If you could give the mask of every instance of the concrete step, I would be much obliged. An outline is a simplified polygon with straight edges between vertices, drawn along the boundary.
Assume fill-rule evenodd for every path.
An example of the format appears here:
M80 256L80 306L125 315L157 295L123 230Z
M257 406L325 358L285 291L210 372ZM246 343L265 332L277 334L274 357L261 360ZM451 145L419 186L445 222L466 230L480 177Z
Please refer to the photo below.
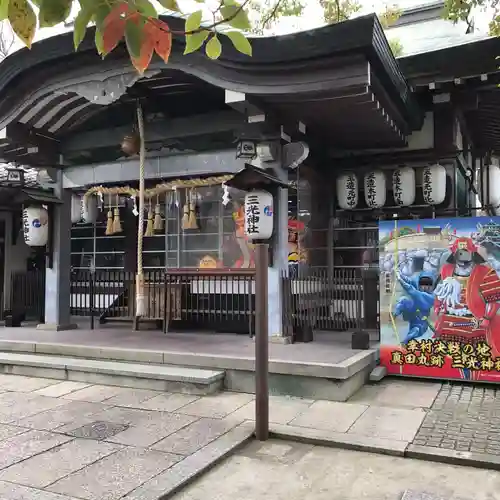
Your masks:
M23 375L117 386L194 394L209 394L222 390L225 374L224 370L202 369L169 365L143 364L138 363L78 358L62 356L34 354L27 354L11 352L0 352L0 372L18 375Z

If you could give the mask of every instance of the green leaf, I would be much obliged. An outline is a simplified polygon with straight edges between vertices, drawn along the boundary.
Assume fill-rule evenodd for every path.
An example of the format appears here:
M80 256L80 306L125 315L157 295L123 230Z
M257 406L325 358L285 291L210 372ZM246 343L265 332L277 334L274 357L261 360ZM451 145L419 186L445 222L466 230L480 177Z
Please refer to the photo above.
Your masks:
M71 12L72 0L41 0L40 5L39 19L40 27L51 27L56 25L65 21Z
M186 19L185 26L185 31L189 33L195 31L199 29L202 21L202 11L200 10L188 15L190 16Z
M101 31L97 28L96 27L95 34L95 44L98 54L102 56L104 59L104 44L103 35Z
M9 0L0 0L0 21L7 19L8 15L9 4Z
M244 34L238 31L230 31L222 33L227 36L231 41L236 50L241 53L245 54L252 57L252 47L248 39L244 35Z
M144 23L139 23L134 21L128 20L126 24L125 31L125 38L127 49L130 55L134 58L139 58L141 54L141 49L143 37L143 29Z
M214 34L214 36L210 39L205 48L206 54L209 58L214 60L219 58L222 52L222 46L216 34Z
M207 39L210 33L207 29L202 31L191 34L186 34L186 44L184 52L185 55L192 53L199 49Z
M85 36L87 27L91 20L92 16L92 12L87 8L81 8L76 17L74 23L74 29L73 34L75 51L76 51L83 40Z
M225 22L234 28L246 31L251 29L250 21L246 12L239 4L235 4L233 5L226 5L222 6L220 10Z
M104 3L98 6L95 10L93 15L92 18L95 23L97 28L101 31L104 21L111 11L111 6L108 5ZM101 32L101 36L102 38L102 34Z
M177 12L181 12L181 11L178 5L177 0L158 0L161 5L165 8L171 11Z
M32 7L27 0L9 0L8 17L12 30L27 47L31 47L31 45L35 35L37 26L37 17Z
M138 12L147 17L155 18L159 17L156 9L153 5L149 0L135 0L135 6Z

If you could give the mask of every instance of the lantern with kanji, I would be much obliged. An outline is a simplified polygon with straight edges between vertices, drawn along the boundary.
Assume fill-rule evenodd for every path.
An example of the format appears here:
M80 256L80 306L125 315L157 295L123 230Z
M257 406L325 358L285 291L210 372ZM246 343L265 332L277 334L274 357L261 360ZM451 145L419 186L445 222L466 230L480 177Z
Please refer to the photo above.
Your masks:
M356 175L351 172L342 175L337 178L336 187L338 204L341 209L348 210L356 208L358 201L358 181Z
M272 236L273 230L273 197L269 192L263 191L253 191L245 194L244 217L244 230L245 234L249 240L263 240L268 239Z
M40 246L46 246L48 239L48 213L45 208L36 206L30 206L23 209L23 228L24 240L27 245L35 247Z
M425 203L431 205L439 205L445 201L446 193L446 171L445 167L439 164L433 164L435 165L428 166L423 169L422 176L422 184L423 198Z
M416 189L415 176L415 172L413 168L409 167L403 167L397 169L393 172L392 179L393 197L396 205L403 206L411 206L415 201Z
M367 206L371 208L379 208L383 207L386 201L386 181L384 172L380 171L373 171L366 174L364 178L364 193Z

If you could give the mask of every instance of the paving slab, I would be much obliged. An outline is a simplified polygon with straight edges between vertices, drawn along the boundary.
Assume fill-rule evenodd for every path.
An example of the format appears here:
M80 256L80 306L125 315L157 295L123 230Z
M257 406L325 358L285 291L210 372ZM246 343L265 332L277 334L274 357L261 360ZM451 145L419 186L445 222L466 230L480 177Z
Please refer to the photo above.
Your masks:
M162 393L137 405L137 407L142 409L151 410L173 412L199 399L199 396L176 393Z
M151 417L155 412L147 410L133 408L115 407L108 407L100 412L93 415L94 420L100 420L129 425L137 424Z
M187 456L195 452L217 438L235 427L236 423L226 420L202 418L172 434L153 445L153 449Z
M63 381L58 383L33 391L40 395L51 397L59 397L64 396L71 393L89 386L89 384L80 382L68 381Z
M318 446L303 445L306 449L304 454L294 450L294 460L282 460L282 448L268 445L281 442L272 440L261 444L265 451L259 451L259 443L252 442L247 447L242 447L221 463L173 496L173 500L204 500L208 499L227 500L241 499L254 500L265 498L269 500L302 500L307 499L324 500L400 500L406 490L423 491L448 500L497 500L500 486L500 476L498 472L391 456ZM157 500L158 497L131 497L130 500ZM166 476L182 463L159 476Z
M24 376L20 375L12 375L0 374L0 389L4 390L20 392L30 392L53 385L58 384L58 380Z
M57 434L41 431L32 430L6 439L0 442L0 469L3 469L28 458L70 441L73 438Z
M34 415L16 420L15 425L41 430L53 430L65 425L75 423L75 428L80 423L82 425L90 421L86 418L94 414L101 412L108 407L99 403L94 403L79 401L67 401L61 400L65 403L56 409L52 409L39 412Z
M360 389L349 401L359 403L370 405L395 407L424 408L429 408L433 403L441 388L442 384L433 382L421 381L386 379L378 383L367 385Z
M110 455L56 482L47 488L49 491L69 495L88 500L116 500L121 498L126 494L170 467L179 460L178 456L151 450L129 447Z
M0 498L3 500L78 500L76 498L40 490L3 481L0 481Z
M38 488L43 488L68 475L123 448L117 444L78 439L72 441L56 447L0 471L0 481L6 481Z
M12 425L4 424L0 424L0 441L7 439L16 435L21 434L28 431L29 430L25 428Z
M92 385L70 393L63 396L66 399L77 401L98 402L102 402L112 397L122 393L127 390L125 388L112 386Z
M402 441L411 442L418 431L426 414L422 409L407 409L371 406L360 417L352 426L348 431L351 434L355 434Z
M192 423L197 420L197 417L186 415L163 412L152 412L147 418L141 420L134 425L129 427L125 430L110 437L106 440L132 446L148 447Z
M308 408L298 416L289 422L292 425L327 430L334 432L346 432L363 413L367 411L368 406L359 404L324 401L316 401Z
M283 396L270 396L269 401L269 416L270 422L280 424L286 424L306 411L314 402L313 400ZM230 419L240 422L251 420L255 420L255 400L240 408L225 418Z
M125 496L123 500L156 500L169 497L191 481L197 478L207 470L250 440L253 435L254 425L247 423L243 423L173 466L140 486ZM239 494L231 498L243 498L240 491ZM205 498L218 498L214 496Z
M254 395L242 393L223 392L215 395L201 397L201 398L178 409L177 412L201 417L214 418L222 418L226 416L247 404L254 399Z
M66 402L59 399L36 395L32 393L27 394L23 393L14 392L8 393L0 394L0 423L12 423L23 418L39 413L43 411L63 406Z
M106 404L114 406L119 406L133 408L141 408L141 403L151 399L156 396L160 395L161 393L157 391L142 389L126 389L115 396L114 396L106 400Z
M298 441L304 443L329 446L359 451L364 451L404 457L409 442L390 439L346 433L329 431L319 429L287 425L271 424L270 431L273 437L293 441Z

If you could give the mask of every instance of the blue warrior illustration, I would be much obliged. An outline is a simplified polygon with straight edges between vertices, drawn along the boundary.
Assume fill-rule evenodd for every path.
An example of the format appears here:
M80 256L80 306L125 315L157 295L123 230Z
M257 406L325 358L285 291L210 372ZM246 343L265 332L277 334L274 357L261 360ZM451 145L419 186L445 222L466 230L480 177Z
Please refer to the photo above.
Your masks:
M433 289L435 280L433 272L423 271L413 277L409 277L397 272L397 278L407 295L400 298L396 304L393 313L394 317L401 316L408 324L408 332L402 343L406 344L411 340L417 339L423 336L427 331L429 327L428 319L434 304L434 295L431 293Z

